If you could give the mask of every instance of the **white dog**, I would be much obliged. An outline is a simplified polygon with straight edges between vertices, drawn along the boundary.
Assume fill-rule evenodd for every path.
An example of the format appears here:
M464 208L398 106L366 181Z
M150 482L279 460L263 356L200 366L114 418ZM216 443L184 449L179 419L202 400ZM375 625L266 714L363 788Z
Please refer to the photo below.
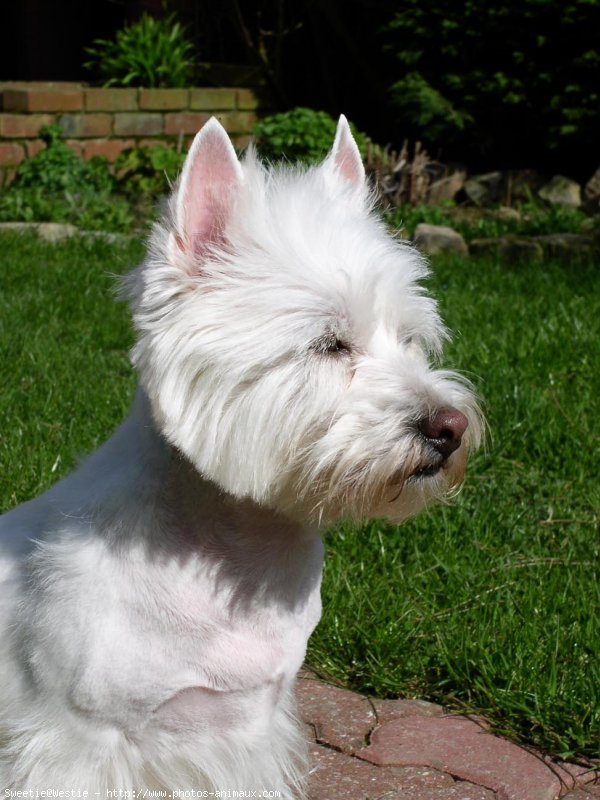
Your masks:
M417 284L426 272L422 259L409 245L393 238L374 211L358 149L342 116L331 154L318 167L262 167L251 150L241 164L224 130L213 118L196 137L170 202L170 214L154 228L146 261L125 282L139 338L132 354L142 382L131 414L109 441L55 488L0 518L0 788L129 797L137 790L158 789L164 792L273 791L286 799L301 794L306 771L304 742L293 717L293 686L309 637L321 614L319 593L323 554L319 528L343 517L405 519L461 482L468 452L478 444L482 423L467 382L428 364L446 336L434 303Z

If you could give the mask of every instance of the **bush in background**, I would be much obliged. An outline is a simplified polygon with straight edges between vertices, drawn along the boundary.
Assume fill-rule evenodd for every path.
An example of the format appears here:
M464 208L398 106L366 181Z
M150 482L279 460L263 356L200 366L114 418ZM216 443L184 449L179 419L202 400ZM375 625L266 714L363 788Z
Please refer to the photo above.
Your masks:
M21 163L9 188L0 193L0 221L69 222L90 230L109 230L122 231L131 227L133 218L127 203L114 196L115 182L106 159L96 156L86 162L61 140L61 128L57 125L43 127L39 132L46 146L34 156Z
M285 158L291 161L300 161L312 164L325 156L332 146L336 132L337 120L325 112L299 107L288 112L271 115L257 122L252 130L252 135L255 139L261 156L270 160ZM366 135L358 132L352 124L350 126L364 160L367 152L368 140Z
M389 48L399 62L398 77L389 90L398 119L404 122L406 134L443 147L446 155L459 144L463 160L473 161L468 152L495 153L495 163L510 162L524 164L538 161L540 148L568 155L570 147L596 148L600 119L600 47L597 40L600 27L600 0L574 0L558 3L553 0L508 0L496 5L478 0L460 0L452 5L440 0L424 4L418 0L405 0L385 30Z
M194 81L195 63L193 57L194 48L183 27L172 14L163 19L155 19L144 12L138 21L124 27L116 33L114 40L95 40L94 46L86 48L86 53L92 58L83 66L100 75L104 82L104 86L141 86L149 88L170 87L185 87Z

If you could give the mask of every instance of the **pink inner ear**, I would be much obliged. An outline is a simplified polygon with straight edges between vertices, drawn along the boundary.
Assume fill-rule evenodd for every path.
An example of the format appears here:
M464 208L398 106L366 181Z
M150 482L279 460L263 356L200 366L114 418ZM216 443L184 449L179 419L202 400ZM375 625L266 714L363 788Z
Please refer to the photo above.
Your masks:
M227 134L219 123L213 118L203 128L194 140L183 169L177 204L177 223L183 245L197 255L201 254L212 244L223 242L225 229L235 198L235 193L241 182L241 167Z
M359 151L346 119L342 114L338 123L332 154L335 164L340 175L351 183L358 184L362 184L365 179L365 171Z

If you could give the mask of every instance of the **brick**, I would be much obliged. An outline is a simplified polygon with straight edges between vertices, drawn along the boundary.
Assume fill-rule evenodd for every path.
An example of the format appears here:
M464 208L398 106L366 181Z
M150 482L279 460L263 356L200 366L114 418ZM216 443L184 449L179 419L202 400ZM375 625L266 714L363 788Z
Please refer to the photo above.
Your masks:
M83 143L77 140L65 140L65 144L79 156L81 156L83 147Z
M193 111L208 111L231 110L235 109L237 100L236 95L237 90L233 88L192 88L190 91L190 101L189 108Z
M103 111L112 112L135 111L138 107L138 90L126 88L93 88L84 90L84 94L85 110L94 112Z
M0 167L0 187L5 188L12 182L16 174L16 169L9 167Z
M169 147L173 147L174 145L173 141L171 140L160 137L150 138L140 139L136 142L136 146L140 148L152 148L158 146Z
M3 93L3 106L5 110L32 113L54 111L75 111L83 109L83 92L81 88L57 88L48 83L47 87L34 88L6 89Z
M26 142L25 144L28 158L32 158L34 156L39 152L44 149L46 145L42 140L38 139L34 139Z
M242 150L246 149L252 140L252 137L246 134L240 135L232 134L231 138L235 148L238 150Z
M25 150L22 144L10 142L5 143L0 143L0 166L15 166L21 163L25 157Z
M123 151L134 147L135 143L133 139L102 139L100 140L87 140L83 145L83 152L84 158L88 159L97 156L101 156L107 158L109 162L113 163Z
M165 116L165 131L166 135L195 134L207 122L211 115L204 113L182 112L180 113L167 113Z
M170 89L162 88L164 89L140 89L139 98L139 106L140 110L179 110L188 108L189 98L189 93L187 89L174 88Z
M246 134L250 132L257 118L255 113L248 111L230 111L232 112L219 113L217 117L227 132L231 134Z
M114 118L114 134L118 136L149 136L162 134L163 130L163 115L158 113L137 112L139 113L115 113Z
M251 89L237 89L236 94L236 105L237 109L245 111L248 110L256 110L260 104L256 93Z
M549 763L538 755L490 733L489 729L472 719L456 716L440 717L411 716L386 722L372 733L369 746L357 753L358 758L380 766L426 766L448 772L456 778L486 787L497 793L502 800L553 800L560 795L561 784L573 786L573 778L556 764Z
M370 702L366 697L345 689L329 685L310 678L300 678L296 684L296 697L300 714L304 722L312 726L315 731L317 741L341 752L351 754L364 747L370 733L377 721Z
M5 138L32 138L37 136L41 127L45 125L49 125L55 122L55 116L50 114L30 114L32 115L3 113L0 116L0 137Z
M85 138L90 137L94 138L107 136L111 134L112 130L112 114L64 114L59 117L58 122L62 129L65 136L75 138Z

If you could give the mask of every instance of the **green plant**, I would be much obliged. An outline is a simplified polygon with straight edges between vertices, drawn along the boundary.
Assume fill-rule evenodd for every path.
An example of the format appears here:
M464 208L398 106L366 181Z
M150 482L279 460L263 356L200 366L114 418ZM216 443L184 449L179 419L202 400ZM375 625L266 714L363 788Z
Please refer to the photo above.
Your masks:
M115 162L115 172L119 189L128 197L133 199L148 198L155 200L168 191L181 170L186 154L169 147L159 145L149 148L135 148L124 151Z
M452 149L452 142L460 142L460 152L477 151L494 152L495 161L538 160L541 148L572 156L569 150L574 144L595 150L600 116L598 84L600 61L597 32L600 21L600 0L518 0L506 0L491 4L482 0L459 0L451 5L443 0L423 3L419 0L404 0L385 30L387 48L398 61L398 77L391 85L391 97L406 135Z
M96 156L88 161L82 159L61 140L62 131L59 125L43 126L39 134L46 146L33 157L22 162L17 169L11 188L28 189L38 189L50 194L63 192L76 193L86 190L97 192L110 192L113 188L113 181L106 159Z
M156 19L144 12L138 21L125 26L116 33L114 40L95 39L94 46L86 48L86 53L92 58L83 65L88 69L98 73L104 81L104 86L184 87L193 81L195 69L193 55L194 49L183 26L177 21L173 13L162 19Z
M257 122L252 131L262 155L267 158L273 160L284 157L292 161L297 160L312 163L322 158L332 146L336 130L336 120L325 112L300 107L287 112L269 116ZM357 131L351 123L352 130L363 159L366 155L369 138Z
M124 199L114 196L115 184L106 159L99 157L84 161L60 139L61 130L58 125L43 127L39 134L46 144L45 148L19 165L13 181L0 195L0 221L12 221L73 223L87 229L123 231L132 227L133 219L129 206Z

